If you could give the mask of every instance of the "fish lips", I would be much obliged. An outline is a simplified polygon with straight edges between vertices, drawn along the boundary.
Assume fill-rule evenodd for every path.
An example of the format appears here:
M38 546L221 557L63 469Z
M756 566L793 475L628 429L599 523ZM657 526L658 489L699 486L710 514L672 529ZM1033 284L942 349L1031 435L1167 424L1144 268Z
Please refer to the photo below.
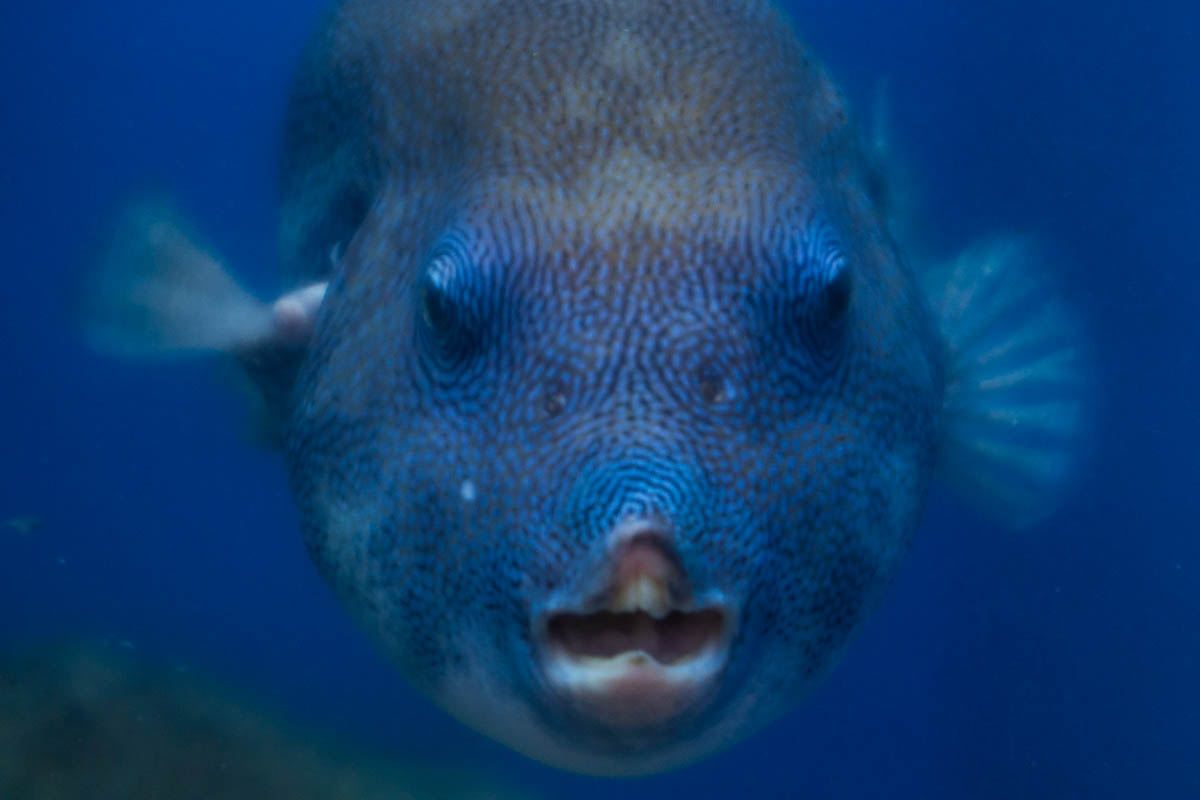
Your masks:
M736 608L719 592L695 593L679 558L661 527L646 522L620 527L611 537L606 559L575 585L560 592L533 617L533 637L542 679L549 690L566 707L597 723L618 730L642 730L657 727L702 708L715 692L725 668L737 621Z

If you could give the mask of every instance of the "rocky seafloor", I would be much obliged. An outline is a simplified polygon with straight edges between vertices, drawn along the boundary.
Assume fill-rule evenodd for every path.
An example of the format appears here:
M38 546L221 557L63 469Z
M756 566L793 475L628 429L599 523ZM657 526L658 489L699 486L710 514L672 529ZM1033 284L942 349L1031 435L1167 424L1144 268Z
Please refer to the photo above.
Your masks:
M506 800L522 796L455 769L405 763L337 744L329 737L295 727L212 680L150 662L123 648L74 646L32 650L0 656L0 798L19 800L130 800L145 798L216 798L374 800Z

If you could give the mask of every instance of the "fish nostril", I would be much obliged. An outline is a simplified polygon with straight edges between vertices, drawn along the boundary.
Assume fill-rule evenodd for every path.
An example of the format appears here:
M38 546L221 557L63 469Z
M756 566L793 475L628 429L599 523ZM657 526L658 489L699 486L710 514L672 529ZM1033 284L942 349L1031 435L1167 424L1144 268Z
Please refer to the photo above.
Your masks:
M712 364L707 364L699 370L698 378L699 392L704 402L710 405L724 405L733 399L733 390L732 385L728 378L723 374Z
M549 417L557 416L564 411L567 403L567 398L566 393L562 386L556 382L549 385L543 393L541 397L541 408L544 414Z

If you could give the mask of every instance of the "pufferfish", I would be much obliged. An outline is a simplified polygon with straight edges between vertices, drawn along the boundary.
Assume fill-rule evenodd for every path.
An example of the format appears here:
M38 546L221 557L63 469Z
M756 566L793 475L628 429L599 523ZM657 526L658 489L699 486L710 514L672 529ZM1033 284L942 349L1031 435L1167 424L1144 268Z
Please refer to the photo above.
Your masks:
M271 303L254 299L169 210L145 202L130 209L88 286L85 319L97 345L126 353L220 351L239 361L259 392L265 428L284 456L310 557L340 599L414 686L465 723L536 759L570 770L609 775L647 774L685 764L737 741L798 704L829 672L889 584L909 548L931 480L943 477L1002 518L1027 523L1050 511L1071 474L1082 437L1084 366L1075 320L1054 296L1035 249L1022 237L993 238L938 266L907 257L878 158L822 65L804 48L783 11L760 0L347 0L332 11L303 56L282 129L280 245L285 291Z

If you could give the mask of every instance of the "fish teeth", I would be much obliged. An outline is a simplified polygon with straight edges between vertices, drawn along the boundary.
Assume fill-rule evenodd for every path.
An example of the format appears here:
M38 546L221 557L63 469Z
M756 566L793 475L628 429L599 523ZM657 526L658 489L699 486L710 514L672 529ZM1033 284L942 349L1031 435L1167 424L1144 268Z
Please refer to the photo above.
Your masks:
M662 582L643 574L626 581L617 591L610 607L612 611L619 612L643 611L657 619L666 616L670 611L667 588Z

